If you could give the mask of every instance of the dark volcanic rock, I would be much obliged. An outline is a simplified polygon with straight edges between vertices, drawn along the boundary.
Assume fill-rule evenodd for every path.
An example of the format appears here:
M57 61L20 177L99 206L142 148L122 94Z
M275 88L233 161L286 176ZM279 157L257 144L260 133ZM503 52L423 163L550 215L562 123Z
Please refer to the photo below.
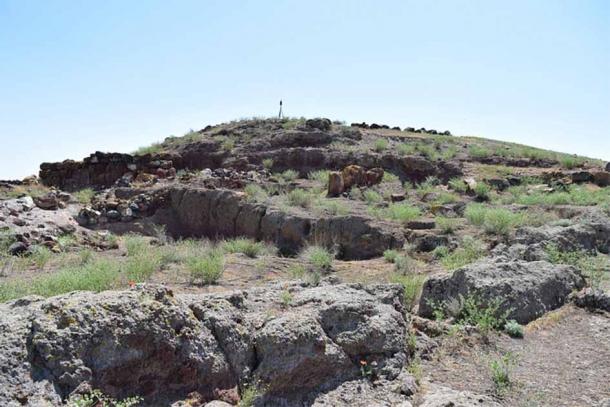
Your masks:
M400 229L394 226L358 216L344 216L329 218L289 214L271 207L245 201L243 194L225 190L215 190L184 188L171 188L168 209L156 216L156 221L167 224L168 232L175 236L187 236L228 237L245 236L260 240L273 242L282 253L293 254L299 251L307 242L337 248L339 257L347 259L362 259L380 255L388 248L400 247L404 242Z
M4 406L37 405L57 406L78 387L87 384L117 398L138 395L144 398L146 406L167 406L196 390L205 402L214 399L216 394L256 381L265 387L269 405L301 405L300 401L359 377L361 360L377 363L377 376L390 381L397 377L406 361L405 351L406 323L403 315L401 286L379 286L341 285L312 288L278 285L219 295L189 295L175 296L167 289L160 287L138 287L129 291L99 293L78 292L48 299L32 297L0 305L0 364L0 404ZM277 305L284 290L290 290L294 302L278 314Z
M431 277L425 282L419 305L419 315L432 318L434 305L446 306L460 302L460 296L465 297L475 295L482 301L488 304L498 299L503 301L500 307L500 312L508 311L508 319L514 319L520 323L527 323L547 312L563 305L571 292L584 286L585 280L576 268L564 265L556 265L543 261L507 261L501 258L485 258L471 265L458 269L450 275L445 274Z

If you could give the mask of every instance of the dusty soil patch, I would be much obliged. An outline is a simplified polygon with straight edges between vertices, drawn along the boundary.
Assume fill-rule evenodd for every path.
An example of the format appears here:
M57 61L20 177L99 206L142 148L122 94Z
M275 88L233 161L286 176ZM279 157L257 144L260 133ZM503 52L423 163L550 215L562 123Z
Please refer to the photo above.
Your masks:
M579 407L593 406L610 396L608 381L610 374L610 315L594 314L568 305L530 324L523 339L513 339L504 335L492 336L489 344L461 342L454 337L445 338L432 360L422 362L424 376L432 382L446 385L459 390L468 390L478 393L494 394L493 384L490 377L489 362L508 351L518 358L512 374L514 385L503 399L499 400L502 405L516 407L552 406Z

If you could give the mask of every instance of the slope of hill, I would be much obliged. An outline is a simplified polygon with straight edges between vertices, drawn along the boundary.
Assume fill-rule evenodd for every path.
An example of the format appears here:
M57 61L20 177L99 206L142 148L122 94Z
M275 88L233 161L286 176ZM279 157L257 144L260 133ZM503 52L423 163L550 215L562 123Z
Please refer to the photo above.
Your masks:
M610 251L610 167L598 160L480 138L452 136L450 132L355 123L351 125L320 119L251 119L211 126L126 154L97 152L81 161L42 164L39 177L0 183L0 325L6 333L0 341L0 401L2 405L83 405L85 399L113 398L145 405L428 406L600 406L610 398L606 377L610 376L610 293L608 255Z

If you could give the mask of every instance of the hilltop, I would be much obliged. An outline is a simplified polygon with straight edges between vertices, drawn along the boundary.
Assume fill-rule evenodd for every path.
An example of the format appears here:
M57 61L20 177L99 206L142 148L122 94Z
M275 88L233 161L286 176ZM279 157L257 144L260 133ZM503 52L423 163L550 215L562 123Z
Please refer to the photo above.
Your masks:
M71 405L107 397L152 406L259 406L606 406L610 399L606 379L610 374L610 164L595 159L487 139L455 136L451 132L362 123L347 124L323 118L245 119L207 127L142 148L132 154L96 152L81 160L41 164L39 175L0 184L0 325L6 333L0 341L0 405Z

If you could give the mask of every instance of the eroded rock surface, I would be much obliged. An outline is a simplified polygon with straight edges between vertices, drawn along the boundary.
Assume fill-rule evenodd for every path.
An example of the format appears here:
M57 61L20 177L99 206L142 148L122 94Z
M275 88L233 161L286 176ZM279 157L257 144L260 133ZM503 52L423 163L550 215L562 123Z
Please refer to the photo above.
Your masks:
M4 334L0 337L0 404L4 406L38 405L58 405L80 385L87 383L116 398L138 395L144 397L146 405L163 406L186 398L191 392L198 392L203 400L211 401L223 391L256 383L266 388L266 405L309 405L318 394L328 392L345 382L361 377L360 362L364 361L374 368L375 379L391 381L398 377L407 359L405 351L406 323L403 315L402 288L394 285L341 285L312 287L276 284L267 287L218 295L174 295L166 287L144 286L127 291L99 293L77 292L48 299L31 297L0 305L0 325ZM292 301L288 305L280 300L283 291L291 292Z
M578 270L572 266L551 264L545 261L534 261L508 260L501 258L486 258L450 273L430 277L424 285L419 305L419 315L432 318L435 306L448 307L459 304L462 298L475 295L483 302L489 304L498 300L502 301L499 311L508 313L508 319L514 319L520 323L527 323L547 312L563 305L572 291L584 287L585 280Z

